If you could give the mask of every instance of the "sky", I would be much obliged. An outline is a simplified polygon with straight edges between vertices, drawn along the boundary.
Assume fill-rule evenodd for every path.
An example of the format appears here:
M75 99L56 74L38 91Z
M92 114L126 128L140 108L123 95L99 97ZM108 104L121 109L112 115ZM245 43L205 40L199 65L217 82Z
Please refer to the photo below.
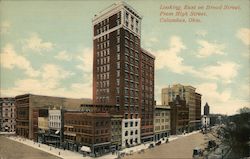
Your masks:
M156 56L155 65L155 97L157 104L161 104L161 89L177 83L194 86L197 92L202 93L202 107L208 102L211 113L234 114L241 107L250 107L250 28L250 0L231 0L197 1L190 0L166 1L154 0L137 1L125 1L142 15L141 36L141 46ZM76 98L92 98L92 71L93 51L92 22L93 16L116 1L109 0L105 1L69 1L65 0L43 1L9 1L1 0L0 5L0 56L1 60L0 69L0 97L13 96L28 93ZM199 17L202 21L198 23L182 23L160 22L160 13L167 10L160 10L160 5L181 7L197 5L204 6L235 6L240 9L222 10L205 10L206 16Z

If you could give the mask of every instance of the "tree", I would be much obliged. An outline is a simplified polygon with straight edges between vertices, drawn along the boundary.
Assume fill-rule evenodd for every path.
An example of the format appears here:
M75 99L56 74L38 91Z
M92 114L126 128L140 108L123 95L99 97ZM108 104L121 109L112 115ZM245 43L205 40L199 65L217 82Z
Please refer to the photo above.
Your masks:
M236 111L241 114L246 113L250 113L250 107L242 107L244 108L240 108L239 110Z
M219 131L223 132L220 134L223 136L222 141L222 143L230 147L232 150L230 155L236 157L236 156L240 158L249 156L250 154L249 150L250 132L250 113L242 113L236 115L230 116L228 122L227 122L225 127L224 127Z

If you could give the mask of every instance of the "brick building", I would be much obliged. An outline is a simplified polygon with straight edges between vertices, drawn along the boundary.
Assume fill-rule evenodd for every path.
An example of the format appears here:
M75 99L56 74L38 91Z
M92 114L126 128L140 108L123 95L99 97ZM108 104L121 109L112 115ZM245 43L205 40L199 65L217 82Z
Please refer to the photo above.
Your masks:
M136 122L140 117L141 121L141 135L142 141L153 140L153 114L154 92L154 56L148 52L141 49L140 43L141 35L141 24L142 16L129 5L123 2L119 2L112 5L95 15L93 21L93 51L94 55L93 68L93 100L94 104L104 104L115 105L119 111L121 111L123 115L123 123L131 122ZM124 140L126 131L122 130L122 133ZM133 146L135 144L135 140L131 137L132 143ZM140 143L139 138L136 143Z
M7 98L0 98L0 131L7 132L15 132L16 124L16 111L15 102L15 98L9 98L5 97Z
M106 112L104 113L109 113L111 117L111 144L110 149L111 151L120 150L122 147L122 123L123 115L119 109L114 105L104 105L96 104L98 105L90 104L82 104L81 107L81 111L88 112L97 113L101 113Z
M22 95L19 95L15 97L15 101L17 114L16 122L16 134L26 138L37 140L37 135L34 133L37 133L38 129L38 124L37 126L38 120L38 108L45 108L47 109L52 106L61 106L62 108L69 109L80 109L80 105L83 103L91 103L93 102L89 99L75 99L59 97L46 96L30 94L26 94Z
M177 95L174 100L173 100L170 102L169 103L171 109L170 113L171 111L171 134L180 134L184 132L188 132L189 126L189 109L187 105L185 100L181 99L179 95Z
M75 151L85 150L85 153L87 153L91 156L99 156L106 153L110 152L111 138L111 117L109 113L107 112L98 112L72 111L65 111L64 114L64 142L67 149ZM86 151L86 147L88 151ZM82 148L84 147L85 149Z

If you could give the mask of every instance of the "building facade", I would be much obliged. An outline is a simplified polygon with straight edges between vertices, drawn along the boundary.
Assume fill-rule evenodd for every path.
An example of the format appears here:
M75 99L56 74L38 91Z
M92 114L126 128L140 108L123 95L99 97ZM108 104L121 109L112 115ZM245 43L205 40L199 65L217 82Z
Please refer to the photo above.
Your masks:
M87 112L98 113L104 113L102 112L108 113L111 117L111 141L110 150L113 152L122 148L122 125L123 115L119 109L115 105L99 104L82 104L81 107L81 111Z
M58 97L46 96L30 94L25 94L23 95L15 96L17 116L16 121L16 134L26 138L37 140L37 136L35 136L35 132L36 134L38 130L37 119L38 121L38 108L44 108L49 109L49 107L54 106L62 106L62 108L69 109L80 109L80 105L84 103L88 103L91 104L93 100L87 99L75 99Z
M140 133L141 129L140 128L141 120L140 118L134 119L133 118L131 119L122 120L122 147L124 148L133 146L137 145L141 143L141 137L140 139L141 134Z
M123 115L111 115L111 151L120 150L122 147L122 121Z
M204 115L209 115L210 113L210 107L206 101L206 103L204 107Z
M16 126L16 111L15 102L15 98L0 98L0 127L0 131L5 132L15 132Z
M189 131L192 131L199 128L201 124L201 94L200 94L194 91L197 89L191 86L186 86L179 84L175 84L175 85L167 87L162 89L162 104L168 104L168 103L173 101L176 97L178 95L181 99L186 101L186 104L189 110Z
M100 113L95 112L75 111L65 111L64 114L64 145L67 149L75 151L82 151L86 150L86 148L91 151L85 151L88 155L96 157L104 154L110 152L111 138L111 117L109 113L104 113L106 112Z
M141 49L140 43L141 35L141 15L129 5L123 2L119 2L112 5L95 15L93 21L93 51L94 55L93 68L93 100L94 104L105 104L114 105L123 113L123 123L134 121L140 118L142 131L140 135L145 141L149 140L153 140L153 118L154 88L154 57L146 51ZM142 89L147 89L143 95ZM143 63L142 60L145 56L145 60ZM141 111L143 107L145 111Z
M62 146L63 140L63 130L64 124L63 115L64 109L63 109L51 108L53 109L49 109L49 114L48 121L49 131L48 133L49 139L48 139L50 143L51 144L57 147Z
M157 105L155 106L154 117L154 138L156 142L161 140L165 140L166 138L170 136L171 132L170 131L171 126L170 125L170 106L164 105Z
M176 135L174 134L179 134L183 133L188 132L189 126L189 109L187 105L185 100L181 99L179 95L177 95L174 100L171 101L173 102L169 102L169 103L171 110L170 109L171 115L171 134Z
M147 51L143 49L141 49L141 76L140 80L141 90L140 96L141 102L141 139L143 142L152 141L154 138L154 107L155 103L154 98L154 64L155 58L152 54Z

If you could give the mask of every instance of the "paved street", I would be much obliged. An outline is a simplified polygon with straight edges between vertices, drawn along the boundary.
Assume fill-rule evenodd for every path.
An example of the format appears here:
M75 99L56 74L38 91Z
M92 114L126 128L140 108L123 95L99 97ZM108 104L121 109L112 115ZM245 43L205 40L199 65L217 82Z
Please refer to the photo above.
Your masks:
M55 156L31 147L14 141L6 138L6 137L0 135L0 159L46 159L60 159L60 158Z
M164 143L159 146L153 147L155 148L145 150L145 152L140 154L139 153L135 153L131 155L123 157L126 159L136 159L140 158L147 159L145 158L151 159L158 158L172 158L170 159L177 158L175 159L184 158L182 159L192 158L192 153L194 148L197 147L203 148L210 137L211 138L212 138L211 135L204 135L200 133L196 133L191 135L183 137L180 139L174 140L168 143Z

